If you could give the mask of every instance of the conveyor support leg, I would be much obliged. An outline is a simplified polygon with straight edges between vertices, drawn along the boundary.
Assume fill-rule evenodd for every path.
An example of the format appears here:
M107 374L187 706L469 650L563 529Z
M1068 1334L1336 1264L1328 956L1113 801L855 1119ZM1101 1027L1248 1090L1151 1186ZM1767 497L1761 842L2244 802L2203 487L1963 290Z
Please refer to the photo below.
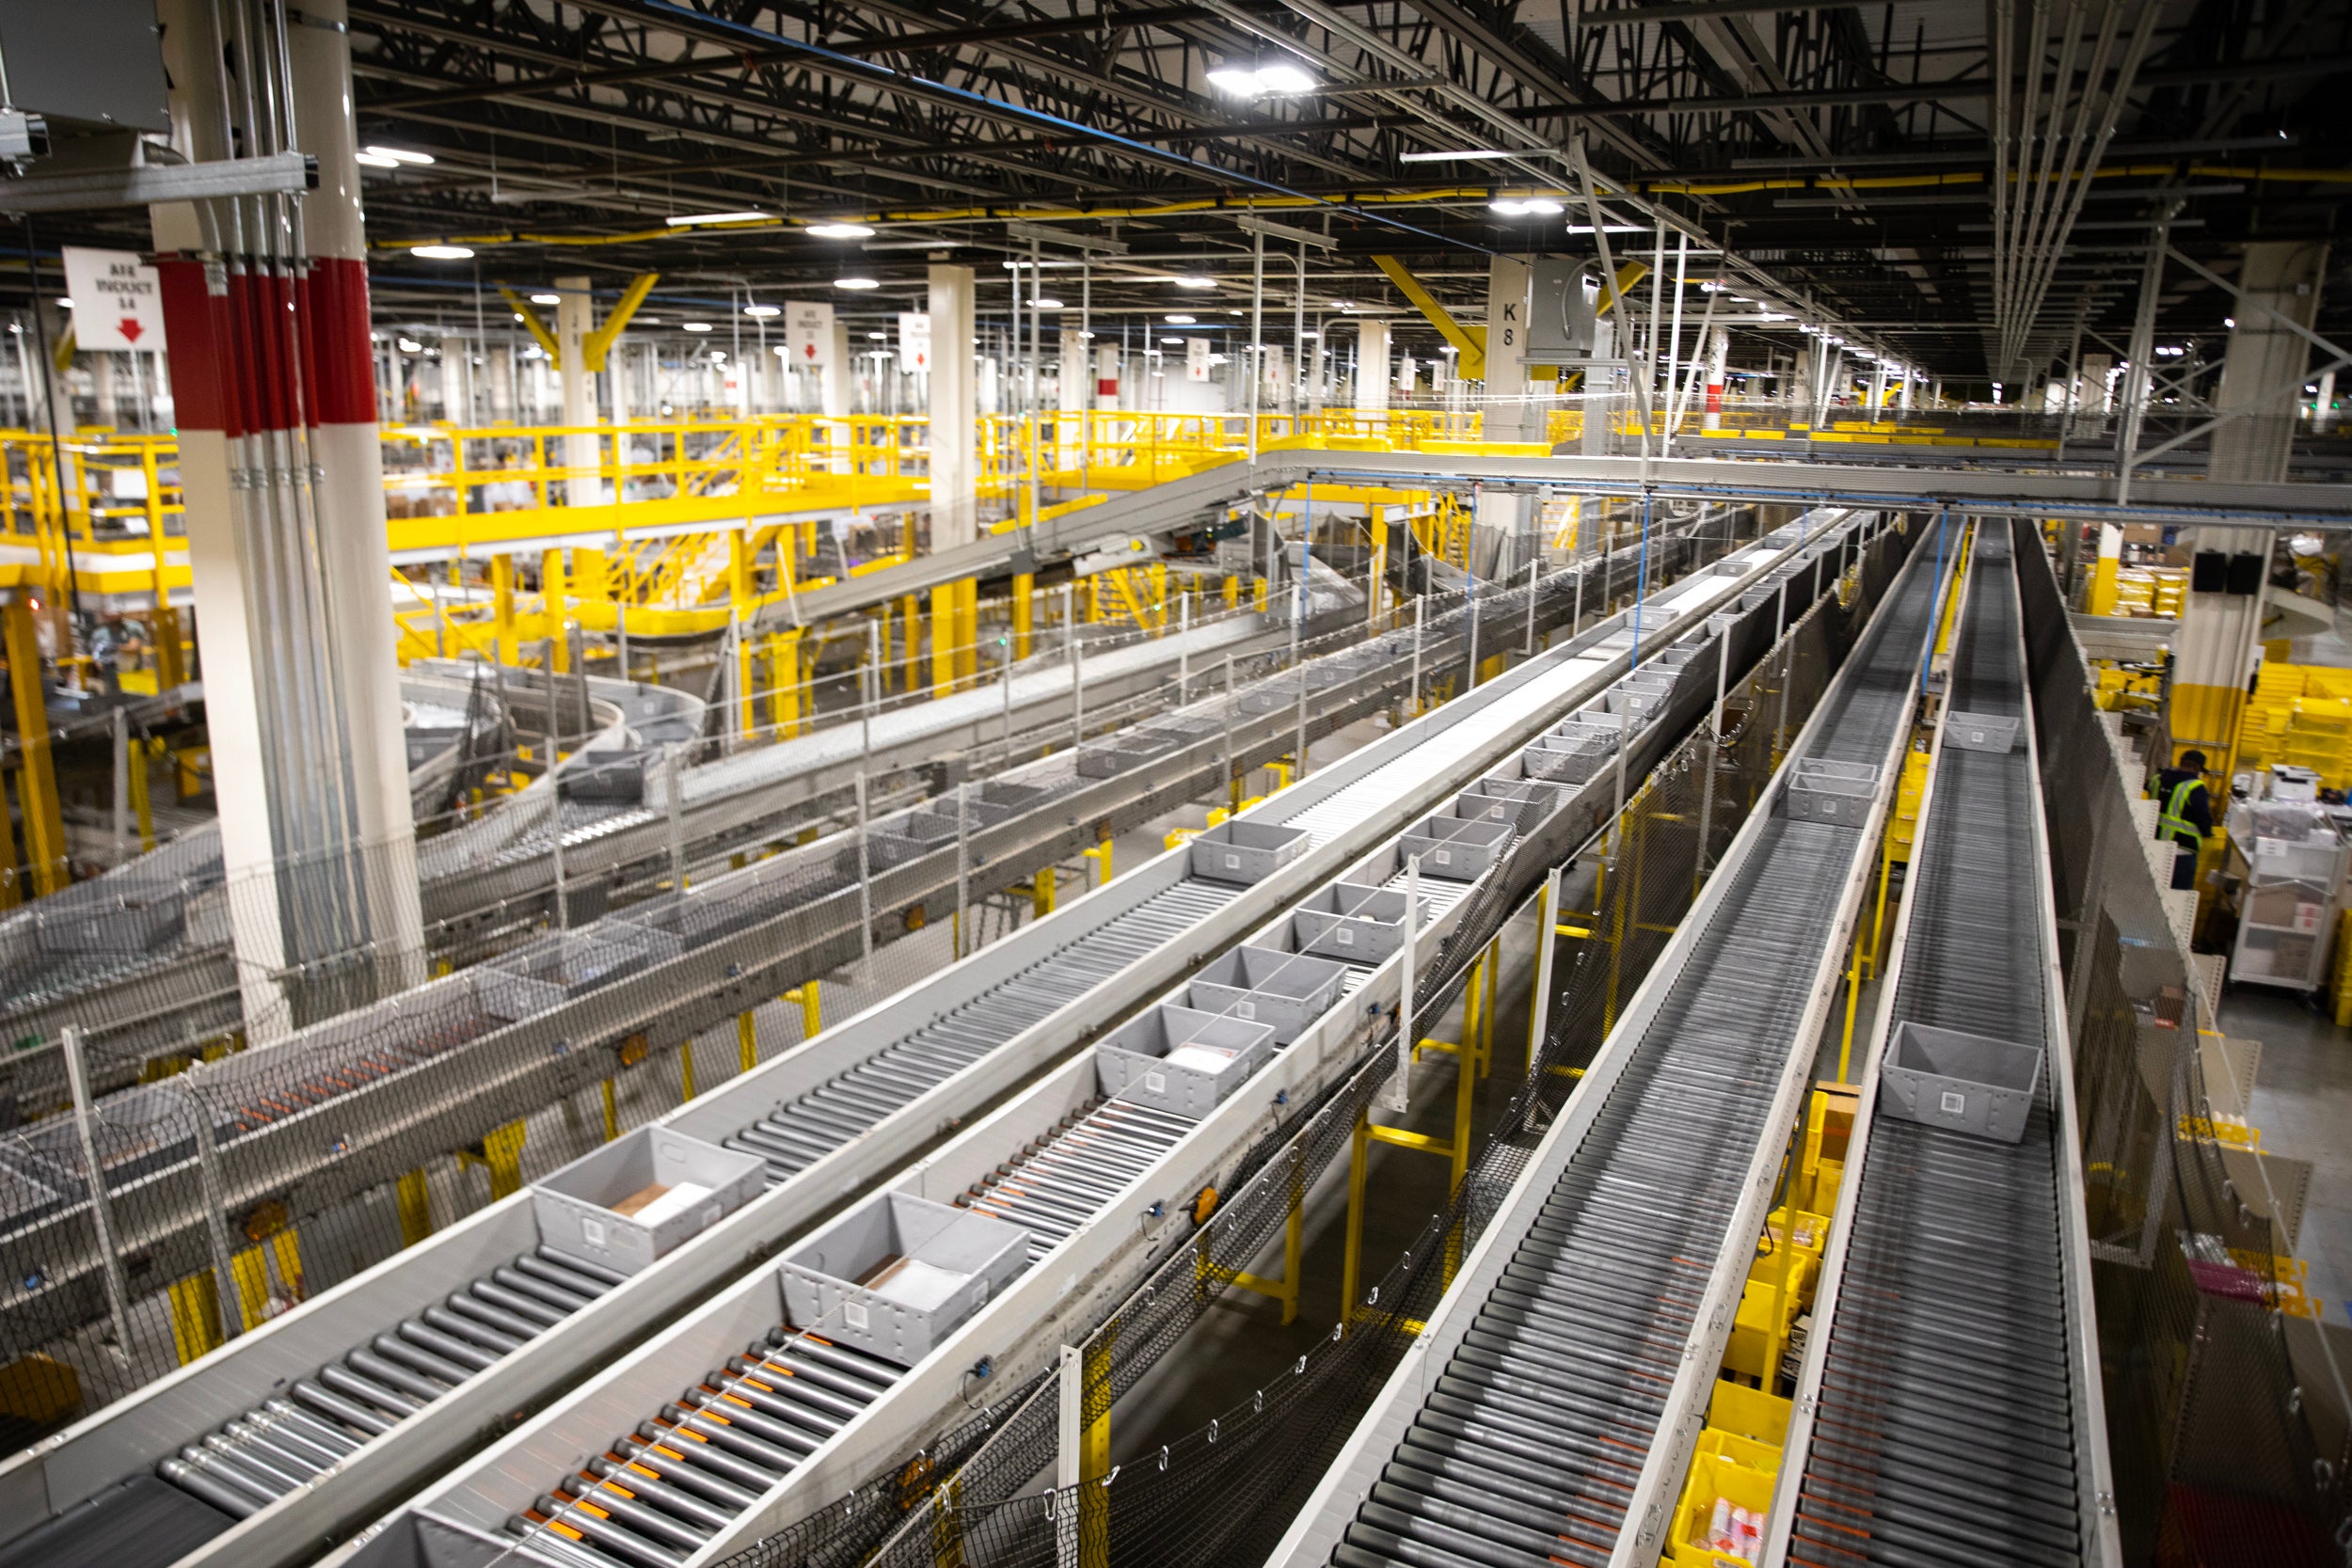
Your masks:
M434 1230L432 1220L426 1169L421 1166L405 1173L399 1179L396 1189L396 1199L404 1246L413 1246L429 1238Z
M219 1323L217 1281L209 1267L180 1278L169 1287L173 1337L179 1362L184 1367L222 1342Z

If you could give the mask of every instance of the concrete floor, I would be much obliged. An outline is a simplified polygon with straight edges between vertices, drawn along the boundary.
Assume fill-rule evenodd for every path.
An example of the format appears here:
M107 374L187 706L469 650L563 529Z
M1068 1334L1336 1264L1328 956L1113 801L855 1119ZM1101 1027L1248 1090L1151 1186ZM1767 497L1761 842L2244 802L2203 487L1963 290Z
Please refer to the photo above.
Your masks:
M2291 993L2255 988L2231 988L2225 994L2217 1015L2225 1035L2260 1041L2262 1048L2248 1120L2262 1131L2265 1152L2310 1161L2313 1166L2296 1250L2309 1267L2308 1290L2323 1307L2326 1321L2341 1323L2352 1317L2352 1033Z

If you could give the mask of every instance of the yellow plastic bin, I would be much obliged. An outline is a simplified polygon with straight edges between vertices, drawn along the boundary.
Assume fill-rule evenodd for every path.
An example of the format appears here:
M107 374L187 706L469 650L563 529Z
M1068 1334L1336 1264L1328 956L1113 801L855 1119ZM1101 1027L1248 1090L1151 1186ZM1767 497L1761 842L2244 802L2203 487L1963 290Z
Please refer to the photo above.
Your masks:
M1749 1568L1749 1558L1712 1549L1708 1543L1716 1500L1720 1497L1759 1515L1759 1529L1772 1498L1780 1454L1780 1449L1710 1428L1702 1432L1674 1520L1666 1560L1677 1568Z

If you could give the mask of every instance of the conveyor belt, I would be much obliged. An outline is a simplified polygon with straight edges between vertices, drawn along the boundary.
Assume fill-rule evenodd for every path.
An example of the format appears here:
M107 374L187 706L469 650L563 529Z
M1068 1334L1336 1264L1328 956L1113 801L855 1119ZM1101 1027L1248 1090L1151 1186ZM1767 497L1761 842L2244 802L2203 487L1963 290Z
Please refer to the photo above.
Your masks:
M507 1533L536 1556L560 1559L583 1568L675 1568L900 1378L904 1370L847 1347L782 1325L683 1392L677 1401L568 1476L508 1523Z
M161 1477L232 1517L244 1518L325 1471L365 1443L597 1298L624 1277L601 1266L541 1246L495 1270L342 1357L158 1465Z
M1339 1533L1330 1560L1353 1568L1402 1562L1420 1568L1601 1568L1610 1560L1691 1345L1708 1333L1695 1318L1729 1230L1790 1053L1811 1050L1802 1033L1820 960L1862 845L1854 829L1774 816L1766 819L1572 1153L1482 1301L1452 1307L1473 1316L1413 1414ZM1880 763L1908 715L1914 671L1937 592L1933 572L1912 570L1879 615L1863 650L1816 717L1811 756ZM1512 1243L1490 1234L1481 1250Z
M883 1368L855 1433L803 1452L764 1422L794 1422L809 1390L789 1384L715 1414L709 1401L733 1396L749 1361L708 1374L689 1398L704 1417L743 1420L778 1449L756 1455L785 1485L711 1509L684 1509L685 1497L635 1499L619 1511L576 1490L541 1490L537 1466L563 1467L575 1451L606 1442L604 1425L670 1399L678 1366L696 1366L780 1304L771 1264L747 1275L605 1377L585 1386L503 1445L415 1499L371 1540L366 1561L399 1550L411 1532L463 1528L528 1541L531 1554L590 1568L662 1568L690 1555L733 1550L759 1520L819 1502L854 1465L878 1462L935 1416L945 1368L969 1365L975 1346L931 1340L907 1372ZM1029 1260L1063 1257L993 1292L979 1347L1007 1376L1016 1356L1038 1354L1036 1309L1064 1266L1081 1276L1139 1240L1133 1226L1108 1221L1113 1206L1172 1159L1189 1160L1170 1187L1185 1192L1230 1149L1191 1137L1200 1121L1104 1094L1097 1056L1083 1051L994 1116L923 1159L904 1179L914 1189L1022 1227ZM887 1030L857 1062L724 1140L767 1157L771 1177L808 1172L861 1129L907 1105L962 1063L985 1057L1149 952L1191 940L1212 952L1243 928L1208 942L1216 915L1243 891L1184 873L1118 920L1097 925L942 1014ZM1248 819L1304 830L1311 847L1359 843L1355 869L1332 859L1326 876L1394 884L1395 838L1381 847L1354 830L1375 825L1397 836L1446 798L1431 791L1437 778L1461 779L1484 757L1518 768L1512 754L1569 693L1596 689L1565 663L1457 716L1442 741L1395 746L1329 790L1273 797ZM1423 921L1444 916L1513 841L1507 831L1488 860L1456 862L1460 881L1424 867ZM1223 1140L1248 1136L1263 1101L1239 1088L1211 1111ZM1279 904L1262 896L1250 906L1253 921L1308 895L1305 879ZM793 1330L765 1328L761 1344L774 1347ZM1289 1047L1278 1062L1327 1060ZM1597 706L1616 699L1614 689L1584 699ZM1819 901L1811 889L1796 889L1789 902ZM1366 969L1396 962L1392 950ZM1155 923L1139 941L1136 922Z
M1240 894L1242 887L1191 877L894 1045L728 1140L729 1145L767 1156L771 1173L801 1169L940 1080L1090 990L1143 955L1207 918ZM1120 1194L1199 1126L1184 1117L1111 1097L1016 1149L957 1202L1025 1229L1032 1262L1102 1216ZM838 1346L825 1348L865 1374L850 1386L825 1383L806 1366L755 1347L664 1410L665 1420L722 1424L691 1428L764 1468L759 1490L798 1467L860 1407L887 1392L903 1370ZM714 1510L707 1497L652 1493L619 1503L574 1489L553 1491L506 1523L508 1534L554 1550L583 1568L672 1568L752 1505L750 1499ZM1327 842L1379 810L1431 764L1427 755L1408 752L1291 819L1316 842ZM1426 878L1423 922L1465 896L1473 881ZM805 1344L807 1337L779 1324L765 1346Z
M1116 887L1073 907L1055 919L996 949L995 967L976 969L915 995L938 994L935 1004L917 1000L898 1012L880 1011L843 1027L810 1053L794 1053L676 1114L679 1118L699 1119L694 1134L748 1148L755 1132L774 1140L778 1129L788 1136L762 1148L772 1182L797 1172L802 1178L760 1199L809 1224L810 1205L829 1202L838 1190L834 1180L871 1180L881 1172L877 1160L912 1158L909 1136L937 1134L928 1110L918 1108L915 1120L900 1115L887 1129L880 1123L954 1076L957 1053L979 1069L980 1080L961 1080L968 1089L977 1082L1007 1084L1005 1061L984 1062L992 1051L1029 1035L1024 1050L1060 1051L1074 1038L1066 1021L1040 1032L1032 1027L1058 1010L1073 1017L1070 1006L1147 953L1182 951L1184 932L1218 921L1237 890L1180 876L1179 861L1141 874L1124 897ZM1322 784L1308 783L1251 813L1253 821L1284 821L1309 829L1311 846L1371 841L1354 829L1393 818L1402 826L1412 801L1428 810L1433 774L1460 768L1468 757L1518 745L1536 718L1557 706L1565 692L1594 689L1595 657L1555 655L1549 667L1512 677L1424 721L1443 744L1394 745L1326 771ZM678 1256L632 1281L618 1293L636 1305L630 1309L584 1314L566 1328L565 1343L596 1343L592 1354L618 1355L628 1341L612 1342L613 1324L637 1323L634 1333L651 1334L660 1319L638 1319L647 1298L668 1300L681 1311L688 1297L660 1296L691 1259ZM447 1397L450 1418L470 1424L494 1414L482 1403L487 1398L542 1399L549 1386L508 1376L517 1365L544 1378L548 1346L541 1344ZM368 1481L395 1463L395 1455L371 1449L290 1504L308 1519L338 1518L345 1529L361 1522L347 1513L356 1498L389 1499L359 1485L358 1467L374 1464ZM316 1527L302 1524L287 1510L265 1510L213 1551L216 1557L233 1547L257 1552L249 1560L281 1560L305 1539L317 1540ZM522 1217L496 1205L472 1220L417 1252L427 1272L389 1263L385 1285L435 1278L438 1271L467 1256L456 1244L467 1227L512 1239L511 1220ZM334 1309L358 1328L371 1322L363 1301L329 1298L305 1310ZM164 1418L155 1435L178 1447L187 1428L171 1424L172 1411L157 1407L137 1414ZM421 1485L431 1473L423 1465L448 1462L402 1453L396 1463L412 1465L405 1484ZM707 1248L695 1269L728 1268L723 1259L739 1256L733 1243L723 1251ZM527 1496L502 1499L494 1517L476 1521L487 1528L529 1500ZM648 1387L642 1402L624 1407L630 1414L651 1410L672 1395ZM775 1087L760 1092L761 1075L797 1086L779 1100ZM224 1354L234 1361L247 1343L258 1353L268 1336L257 1336ZM1022 954L1020 971L1002 980L1007 953ZM1667 593L1691 602L1706 596L1692 585ZM809 1164L837 1152L812 1184ZM304 1376L317 1362L292 1360L290 1375ZM620 1453L651 1435L643 1430L615 1447ZM1434 903L1442 884L1424 882L1424 900ZM133 1445L144 1441L133 1422L122 1435ZM604 1443L605 1433L584 1433L583 1444ZM160 1443L139 1461L142 1468L163 1450ZM288 1360L274 1350L261 1358L265 1376L273 1355ZM460 1281L467 1275L452 1270L437 1276ZM440 1261L421 1255L437 1249L449 1256ZM552 1486L562 1477L550 1472L544 1481ZM1360 646L1340 657L1362 657ZM494 1258L516 1243L508 1238ZM976 1101L994 1090L973 1090ZM750 1323L729 1335L750 1333ZM909 1132L919 1124L929 1134ZM714 1346L714 1360L727 1353Z
M1842 1259L1833 1252L1820 1300L1835 1306L1808 1372L1812 1393L1788 1462L1802 1467L1782 1562L1831 1568L1996 1563L2058 1568L2086 1561L2081 1433L2070 1364L2069 1321L2083 1305L2067 1299L2043 942L2030 752L1967 751L1951 742L1947 724L1918 849L1887 1031L1906 1021L2031 1046L2045 1057L2022 1141L2011 1145L1871 1110L1863 1152L1849 1154L1846 1181L1855 1189L1839 1210ZM2014 571L2006 532L1980 528L1964 630L1951 682L1953 711L2025 717Z
M1073 942L954 1011L923 1025L827 1084L777 1109L724 1141L726 1146L767 1159L771 1183L805 1167L931 1087L1075 1000L1142 956L1213 914L1242 891L1231 884L1188 878Z

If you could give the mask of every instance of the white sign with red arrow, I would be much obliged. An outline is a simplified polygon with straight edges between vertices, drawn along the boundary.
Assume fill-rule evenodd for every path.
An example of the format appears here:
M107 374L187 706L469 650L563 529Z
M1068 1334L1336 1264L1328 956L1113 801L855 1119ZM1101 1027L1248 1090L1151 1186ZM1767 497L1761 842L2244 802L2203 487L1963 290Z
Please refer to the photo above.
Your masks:
M87 351L162 350L165 346L165 329L158 272L134 252L67 246L63 252L68 293L74 305L74 338L77 348Z
M831 365L834 355L834 308L830 303L794 302L786 303L788 362L808 369L824 369Z
M927 312L899 312L898 316L898 369L904 373L925 373L930 369L931 341L930 315Z

